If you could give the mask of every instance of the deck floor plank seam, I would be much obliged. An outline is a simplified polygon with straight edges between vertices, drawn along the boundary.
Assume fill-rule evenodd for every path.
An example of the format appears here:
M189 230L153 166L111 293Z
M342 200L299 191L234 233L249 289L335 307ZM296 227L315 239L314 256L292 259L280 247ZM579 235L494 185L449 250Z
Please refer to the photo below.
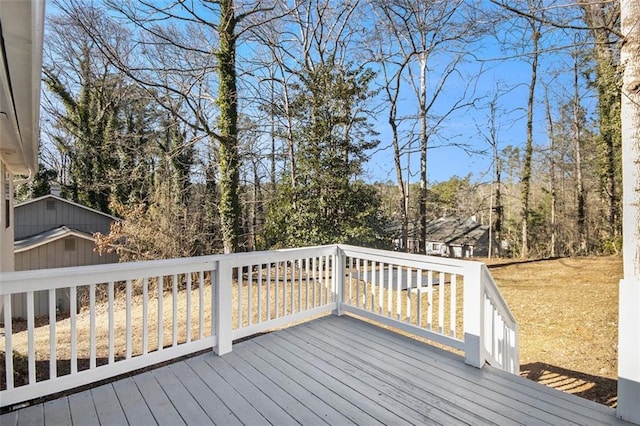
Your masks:
M66 399L68 399L71 415L71 419L74 424L82 424L88 426L99 426L100 424L94 402L90 391L84 391L69 395Z
M329 374L325 371L332 368L318 358L312 362L302 357L304 355L292 348L286 348L273 341L276 337L276 333L268 339L257 338L256 341L259 345L277 355L298 368L305 374L314 375L316 380L320 380L325 386L346 398L357 402L360 407L383 424L411 424L411 422L401 416L400 413L395 413L384 407L388 401L382 395L378 395L375 389L364 386L357 386L356 390L353 384L344 382L346 378L339 375L334 372L334 375ZM320 368L321 364L325 369Z
M449 399L472 410L477 407L476 413L484 408L489 410L487 420L496 421L500 423L506 421L524 422L529 418L535 418L548 424L554 424L557 418L535 407L514 400L507 394L502 394L484 386L483 380L473 380L468 377L459 378L442 372L437 368L426 368L422 361L434 356L426 351L415 352L413 356L401 355L400 351L386 348L371 341L361 335L347 334L332 328L330 335L323 329L309 324L307 327L325 336L324 340L326 344L336 344L331 342L332 338L342 342L355 340L363 344L363 350L357 352L361 356L365 356L373 350L379 350L386 358L396 360L398 373L408 380L415 377L428 383L430 382L439 389L450 391ZM461 362L457 370L470 372L473 367L468 366ZM405 342L399 339L396 349ZM441 397L447 397L444 392L440 392ZM477 392L477 387L481 388L483 392ZM493 419L496 415L502 418Z
M361 392L362 383L374 390L380 398L384 400L384 405L390 411L401 413L407 421L421 423L428 422L436 424L444 424L444 416L437 416L438 412L434 407L422 400L414 399L401 387L379 379L375 376L380 374L380 370L376 371L376 375L366 374L360 374L356 370L358 367L341 363L341 360L333 356L328 351L322 354L322 360L332 366L338 374L343 373L345 377L350 377L361 383L354 388ZM281 336L284 345L288 341ZM447 415L449 421L454 420ZM410 404L410 399L416 404ZM428 416L431 412L434 416Z
M403 405L409 410L414 410L431 422L436 422L442 424L449 424L453 422L473 424L478 422L478 416L466 410L461 409L448 401L440 398L432 390L425 387L416 386L406 377L396 376L393 372L393 367L382 363L379 358L377 363L360 362L356 364L352 362L355 358L357 350L342 352L343 357L335 356L335 352L341 349L327 345L319 345L312 340L307 342L320 350L330 348L332 354L331 363L353 377L368 381L378 389L384 389L390 387L394 391L387 394L397 400L398 404ZM292 333L284 338L293 343L300 339L304 339L305 335L301 336Z
M266 395L254 384L238 373L226 362L225 358L234 358L234 353L229 353L218 359L214 359L211 357L204 357L204 361L208 364L239 394L265 417L268 422L274 425L297 425L298 423L294 418L272 399Z
M288 413L299 423L304 425L309 424L329 424L320 416L296 398L284 388L280 387L274 380L270 379L266 376L252 364L246 361L235 352L233 352L233 358L227 357L222 357L223 360L240 375L252 383L268 397L272 398L273 402L279 405L284 411Z
M263 374L284 392L304 406L325 422L332 425L338 424L345 425L354 423L348 418L307 389L291 379L274 366L266 362L261 358L243 347L234 352L245 366L255 369Z
M278 345L273 343L271 338L267 339L256 339L256 343L276 356L285 362L290 364L300 371L300 374L310 377L322 384L326 388L339 395L346 400L351 401L360 409L372 417L378 422L384 424L407 424L408 422L401 419L382 405L380 400L376 398L373 399L366 397L348 384L327 374L318 368L318 366L306 360L302 359L297 355Z
M27 407L20 412L17 418L17 425L29 425L34 424L32 425L44 424L45 419L44 414L44 404L38 404L38 405Z
M129 377L113 383L114 389L122 407L125 415L129 424L142 425L151 425L156 423L147 403L140 392L133 378Z
M415 371L405 371L392 363L392 359L382 352L377 352L375 348L369 348L368 353L363 353L360 349L349 352L344 351L323 338L322 333L312 335L326 347L334 347L333 351L341 351L344 356L343 361L352 363L352 368L357 368L368 374L372 375L379 371L384 371L384 375L380 375L380 380L391 380L391 384L396 385L402 390L419 392L420 397L424 398L429 395L428 401L436 409L444 413L449 419L442 419L447 423L454 420L473 423L481 419L483 423L503 424L507 422L517 422L519 419L490 410L464 397L465 395L453 392L449 389L451 385L443 380L435 380L431 377L421 375L417 376ZM386 359L386 365L375 364L376 359ZM341 341L346 346L352 341ZM361 361L356 364L352 362L356 360ZM289 334L294 335L295 330ZM478 395L474 395L477 400Z
M157 423L161 425L173 425L186 424L178 411L169 397L164 391L162 387L158 382L154 374L155 371L152 370L133 376L134 381L148 406Z
M187 425L200 425L213 424L212 420L208 415L201 407L199 403L192 397L183 384L167 365L157 370L153 370L154 376L177 411Z
M16 426L18 421L18 415L19 411L14 411L10 412L0 415L0 425L5 426Z
M60 399L51 400L44 403L43 407L44 413L43 412L44 418L47 424L58 425L71 425L72 422L68 399L66 398L58 398Z
M213 421L213 423L219 425L232 426L243 425L231 410L224 403L207 385L185 362L179 362L169 365L170 368L183 384L187 390Z
M333 389L329 388L312 374L304 374L295 366L260 346L254 341L247 341L242 344L248 350L250 350L274 368L281 372L289 379L305 389L315 397L325 404L343 414L347 419L355 424L372 425L382 425L382 423L354 402L347 399L343 395L339 394Z
M204 355L186 360L187 364L193 369L196 374L200 376L207 385L239 419L242 424L253 425L269 424L259 411L254 408L250 403L221 377L205 360Z
M499 370L490 366L480 369L471 368L461 369L461 357L438 348L426 345L422 342L406 337L402 341L407 345L397 346L397 334L392 331L383 329L372 334L369 325L358 319L346 317L349 324L338 322L334 324L346 333L353 333L353 328L357 328L359 336L367 335L377 344L382 344L393 351L415 359L416 353L422 353L425 349L431 352L432 356L426 359L426 364L435 367L434 374L442 373L467 380L470 376L476 380L482 380L492 389L520 402L527 404L537 401L536 406L544 405L553 416L567 417L567 421L574 421L585 425L585 419L592 418L587 424L599 425L603 422L611 422L616 417L613 409L579 397L562 392L517 376ZM620 421L615 423L623 425L627 423Z
M127 421L119 401L111 383L108 383L89 390L95 407L99 423L102 425L109 424L126 424Z

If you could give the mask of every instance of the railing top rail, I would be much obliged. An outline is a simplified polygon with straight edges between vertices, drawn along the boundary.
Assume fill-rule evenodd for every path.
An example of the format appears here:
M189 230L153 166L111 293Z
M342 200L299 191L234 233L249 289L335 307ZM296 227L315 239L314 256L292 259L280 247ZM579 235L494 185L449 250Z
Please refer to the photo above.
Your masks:
M332 255L336 253L337 245L324 245L322 246L314 246L299 248L293 248L265 251L259 251L222 255L219 258L220 261L224 261L232 267L274 262L318 256Z
M484 284L484 288L486 292L490 294L490 297L503 316L505 320L507 320L513 325L517 324L515 317L503 297L491 275L486 265L482 263L482 279Z
M0 274L0 295L9 294L19 292L44 290L75 285L87 285L145 277L159 276L202 271L211 271L216 270L220 261L226 261L231 267L251 264L275 262L298 258L336 254L336 245L321 246L254 252L214 255L184 258L120 263L34 270L24 271L8 272Z
M422 268L429 264L428 269L444 270L448 272L459 273L463 273L470 263L475 263L480 264L479 262L464 260L447 258L436 256L427 256L425 255L390 251L339 244L338 247L348 256L363 256L376 257L384 261L391 262L396 261L403 264L413 263L413 265L418 265Z
M0 295L29 291L34 291L64 287L75 284L82 285L97 284L112 281L121 281L134 278L169 275L177 273L185 273L203 271L211 271L217 269L219 255L196 257L120 263L34 270L25 271L5 272L0 275Z

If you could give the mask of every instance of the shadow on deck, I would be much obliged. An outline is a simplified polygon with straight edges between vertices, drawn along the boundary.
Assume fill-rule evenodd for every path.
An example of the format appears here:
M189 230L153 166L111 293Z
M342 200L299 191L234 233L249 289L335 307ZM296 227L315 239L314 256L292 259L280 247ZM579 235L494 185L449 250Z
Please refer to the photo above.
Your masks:
M540 362L536 362L522 365L520 375L526 378L553 388L597 402L608 406L614 408L617 402L617 380L609 378L587 374Z

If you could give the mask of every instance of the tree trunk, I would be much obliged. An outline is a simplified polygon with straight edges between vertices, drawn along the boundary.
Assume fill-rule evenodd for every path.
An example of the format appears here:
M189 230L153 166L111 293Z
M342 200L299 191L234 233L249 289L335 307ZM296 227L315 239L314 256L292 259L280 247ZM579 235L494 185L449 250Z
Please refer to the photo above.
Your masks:
M550 148L549 147L550 155L549 153L550 161L550 193L551 197L550 218L551 235L550 238L550 257L552 258L556 257L557 253L556 244L557 246L557 234L556 211L557 204L556 183L555 168L556 164L555 159L555 137L553 127L553 122L551 114L551 109L547 93L545 93L545 100L547 116L547 125Z
M537 78L538 54L538 43L540 36L537 25L534 21L531 21L532 35L532 51L531 78L529 88L527 112L527 122L526 129L527 137L524 160L523 173L521 181L522 185L522 240L521 257L526 259L529 255L528 231L530 208L529 209L530 198L531 174L531 167L533 151L533 114L535 95L535 89Z
M608 3L597 0L589 0L580 4L584 12L584 20L590 26L595 40L594 47L596 63L596 84L598 92L598 104L600 127L599 149L600 175L607 212L608 231L609 239L619 234L620 226L619 200L620 190L618 182L621 171L618 159L620 155L620 92L618 70L616 65L614 52L615 46L611 41L610 32L607 28L612 28L614 23L614 16L608 16L606 8Z
M577 203L577 223L579 244L578 251L580 255L586 254L587 250L586 217L585 195L582 171L582 149L581 126L581 112L578 82L578 60L577 55L574 58L574 91L573 114L575 163L576 183L577 187L576 191Z
M392 144L394 152L394 160L397 182L397 186L401 196L399 203L401 226L401 244L403 251L408 251L408 189L405 184L402 174L401 157L401 153L399 145L399 138L398 129L396 121L396 104L394 99L390 107L389 118L389 123L392 129Z
M427 104L426 81L426 52L422 52L420 56L420 148L420 187L419 202L420 224L420 235L418 253L426 253L426 226L427 204L427 147L428 143L427 124Z
M496 187L495 198L496 206L495 204L496 218L494 228L495 232L494 237L497 244L497 249L496 249L498 257L502 256L503 225L504 221L504 213L502 203L501 173L502 162L498 155L497 148L495 160L496 162Z
M221 0L219 4L220 10L220 18L219 33L220 45L218 55L218 63L219 85L218 100L220 111L219 121L220 135L219 159L220 171L220 215L224 249L224 253L234 253L238 250L241 212L239 200L239 168L238 147L236 70L235 59L236 42L235 27L236 21L233 0Z

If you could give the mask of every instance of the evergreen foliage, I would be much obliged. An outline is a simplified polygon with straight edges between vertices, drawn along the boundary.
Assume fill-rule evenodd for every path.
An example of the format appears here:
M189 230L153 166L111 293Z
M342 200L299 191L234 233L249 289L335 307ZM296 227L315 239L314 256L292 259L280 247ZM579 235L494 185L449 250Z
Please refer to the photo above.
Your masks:
M356 243L370 246L379 244L383 225L378 213L380 202L375 190L358 180L367 151L379 144L367 119L365 107L367 100L374 94L367 88L374 77L374 72L361 67L341 66L331 60L304 72L300 77L300 83L293 86L295 93L294 107L297 126L295 130L298 140L296 186L286 180L280 187L277 198L269 207L266 235L267 245L285 247L343 242Z

